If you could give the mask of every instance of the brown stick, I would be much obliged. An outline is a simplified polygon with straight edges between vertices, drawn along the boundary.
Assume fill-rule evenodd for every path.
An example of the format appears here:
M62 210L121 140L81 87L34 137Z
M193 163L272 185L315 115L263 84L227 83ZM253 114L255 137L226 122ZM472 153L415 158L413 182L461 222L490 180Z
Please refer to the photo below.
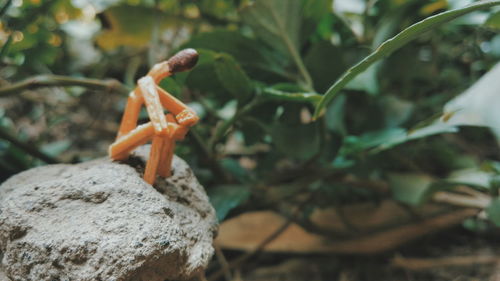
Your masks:
M62 86L79 86L91 89L100 90L109 90L125 95L130 91L117 80L103 80L84 78L78 78L66 76L54 75L38 75L10 85L0 88L0 97L3 97L18 94L27 89L32 89L41 87Z
M223 268L217 271L208 277L208 281L214 281L218 279L225 274L225 271L230 269L239 267L251 258L257 255L270 243L280 236L292 223L292 219L290 218L274 232L261 242L262 243L252 251L242 255L234 260L230 262L228 268Z
M225 271L224 272L224 276L226 280L227 281L229 281L234 280L230 271L229 264L226 259L222 250L219 245L215 244L214 247L215 249L215 253L218 261L221 266L221 270Z
M500 262L500 257L492 255L476 255L474 256L458 256L435 258L405 258L401 256L397 256L391 261L391 265L397 267L403 268L409 270L417 271L426 270L434 268L453 266L467 266L481 264L491 264Z
M32 156L37 158L47 163L48 164L52 164L61 163L58 160L44 153L31 144L26 143L19 140L14 136L4 130L4 129L0 128L0 139L3 139L9 142L13 145L21 149Z

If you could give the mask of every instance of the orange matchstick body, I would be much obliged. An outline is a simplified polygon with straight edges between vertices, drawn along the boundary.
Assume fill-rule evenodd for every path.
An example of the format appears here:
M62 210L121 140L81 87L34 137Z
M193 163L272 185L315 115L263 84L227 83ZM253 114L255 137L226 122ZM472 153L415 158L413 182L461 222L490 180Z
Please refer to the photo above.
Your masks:
M155 181L157 175L167 177L171 175L172 162L176 141L183 139L190 127L196 124L199 119L195 112L179 100L161 88L157 84L163 79L175 73L188 70L195 66L198 58L197 52L193 49L186 49L181 51L168 60L155 65L146 76L138 80L138 86L129 95L116 141L109 148L109 156L114 160L124 160L135 148L152 140L152 144L149 158L146 164L144 175L144 180L152 185ZM137 126L140 109L144 104L151 122ZM171 113L165 115L164 109Z

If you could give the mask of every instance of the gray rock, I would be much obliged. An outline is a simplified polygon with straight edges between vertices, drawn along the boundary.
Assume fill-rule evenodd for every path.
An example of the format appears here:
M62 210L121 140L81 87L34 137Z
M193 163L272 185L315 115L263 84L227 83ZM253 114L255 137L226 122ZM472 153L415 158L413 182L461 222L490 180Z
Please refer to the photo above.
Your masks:
M0 186L0 257L2 261L0 270L12 281L43 280L159 281L191 278L206 267L213 253L212 242L217 229L215 213L203 189L186 163L176 156L173 163L173 176L166 180L158 178L154 188L143 181L141 171L143 164L139 157L134 157L126 165L102 159L74 165L53 165L36 168L23 172L9 179ZM137 155L147 155L148 148L142 147Z

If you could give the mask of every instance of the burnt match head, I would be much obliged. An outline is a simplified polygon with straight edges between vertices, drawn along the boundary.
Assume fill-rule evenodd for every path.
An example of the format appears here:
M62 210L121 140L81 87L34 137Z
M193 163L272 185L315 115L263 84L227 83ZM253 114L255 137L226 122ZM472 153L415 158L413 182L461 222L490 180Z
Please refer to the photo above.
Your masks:
M195 66L198 60L199 55L198 54L196 50L189 48L190 49L186 49L182 50L176 54L167 61L169 68L170 72L173 73L185 71L189 70Z

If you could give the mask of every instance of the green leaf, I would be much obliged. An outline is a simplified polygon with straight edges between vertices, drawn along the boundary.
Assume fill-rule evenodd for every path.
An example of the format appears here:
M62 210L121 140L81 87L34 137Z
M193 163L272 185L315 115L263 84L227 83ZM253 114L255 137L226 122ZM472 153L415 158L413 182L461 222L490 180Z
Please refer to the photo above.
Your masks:
M424 200L427 192L433 183L433 179L427 175L423 174L402 174L391 174L388 176L393 198L399 201L415 206L421 204Z
M283 53L290 54L290 50L297 50L299 46L299 38L301 19L301 1L295 0L256 0L244 8L241 12L242 19L247 25L251 26L257 37L261 39L275 49Z
M401 128L391 128L372 132L368 132L360 136L347 136L344 141L340 154L343 156L347 156L361 152L370 149L378 148L380 150L386 149L402 142L407 139L407 133L405 129Z
M500 226L500 198L495 198L490 204L486 210L489 220L491 220L497 227Z
M284 63L284 59L256 41L242 35L240 32L224 30L214 30L216 31L202 33L195 36L183 46L185 47L196 48L200 48L228 54L235 58L248 73L255 77L263 79L270 75L278 75L283 77L287 77L286 63Z
M303 21L301 27L301 37L302 41L306 41L319 27L322 22L326 20L327 17L333 15L332 8L332 0L303 0L303 6L302 10L303 16Z
M216 56L214 64L216 73L219 80L226 90L234 96L239 102L244 102L249 100L253 93L253 86L250 80L246 74L241 68L239 64L229 55L225 54L220 54Z
M250 26L258 38L272 48L283 54L286 54L290 61L293 61L300 75L301 82L309 89L312 89L312 79L307 71L300 55L300 29L302 21L302 1L294 0L257 0L246 6L240 13L244 22Z
M231 210L238 206L248 199L251 193L249 187L244 185L221 185L216 187L209 190L208 193L212 206L215 208L218 220L220 222L226 217L230 210Z
M500 12L496 12L489 16L489 17L484 24L487 27L498 30L500 29Z
M286 155L301 160L308 160L318 152L320 148L320 137L317 124L313 123L296 125L279 123L271 127L271 131L269 133L272 137L277 149Z
M237 180L241 183L247 183L251 181L251 178L249 172L240 165L239 162L234 159L229 158L225 158L220 161L222 167L228 172Z
M304 62L313 80L315 90L322 92L327 90L330 84L331 80L339 77L347 67L343 58L343 53L341 48L334 46L331 42L321 41L311 46L311 47L304 59Z
M452 20L458 17L477 10L488 8L493 6L500 5L500 0L480 1L463 8L447 11L427 18L407 28L395 36L381 44L376 50L357 64L350 68L329 88L316 108L314 116L316 118L323 114L323 110L326 106L350 81L363 72L369 67L379 60L389 55L415 39L423 33Z
M221 83L215 70L215 59L218 55L217 53L209 50L197 49L199 56L199 60L197 66L192 70L188 72L178 74L177 76L186 75L185 84L191 89L197 90L203 93L204 97L209 98L211 101L216 102L215 106L221 106L232 99L232 95L228 93L225 87Z
M498 139L500 139L500 112L498 109L500 102L500 97L496 91L500 86L500 62L484 75L473 85L461 94L445 104L442 116L436 119L429 125L418 129L411 133L412 135L419 134L430 131L436 132L440 130L444 132L449 131L457 131L459 126L476 126L487 127L491 129Z
M306 20L309 19L319 22L321 19L331 13L332 13L332 6L333 0L305 0L303 6L302 11L303 9L303 15Z

